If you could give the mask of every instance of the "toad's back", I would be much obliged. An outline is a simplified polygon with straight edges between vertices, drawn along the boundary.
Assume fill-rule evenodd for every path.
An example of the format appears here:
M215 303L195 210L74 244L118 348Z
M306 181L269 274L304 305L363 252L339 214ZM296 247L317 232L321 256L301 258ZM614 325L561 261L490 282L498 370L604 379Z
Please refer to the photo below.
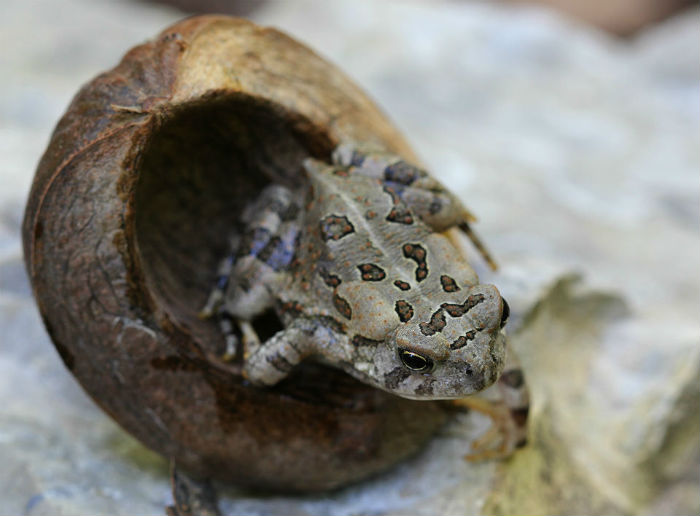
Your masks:
M429 320L437 303L460 301L459 288L477 283L476 276L469 266L454 258L458 253L446 238L434 232L408 208L400 196L401 186L369 176L359 167L342 168L311 161L307 166L311 186L303 218L293 282L289 289L298 300L303 299L304 313L330 315L368 339L382 340L395 326L413 319Z

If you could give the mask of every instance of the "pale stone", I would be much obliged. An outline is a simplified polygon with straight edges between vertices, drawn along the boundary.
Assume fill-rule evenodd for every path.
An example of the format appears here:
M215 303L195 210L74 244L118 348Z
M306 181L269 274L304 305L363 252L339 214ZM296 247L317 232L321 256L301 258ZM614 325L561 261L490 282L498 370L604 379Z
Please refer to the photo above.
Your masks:
M495 276L478 263L483 279L496 283L512 305L511 340L522 361L532 390L531 443L507 462L464 462L470 441L489 424L479 415L460 415L419 456L376 478L331 494L303 497L263 497L231 489L223 490L222 507L229 514L634 514L697 514L700 453L700 330L699 152L700 120L697 9L625 44L541 10L482 3L370 1L269 2L254 16L257 22L282 28L334 61L367 90L406 133L430 170L456 191L480 218L477 228L502 265ZM21 514L161 514L170 499L166 464L119 429L83 393L61 363L40 323L23 269L18 227L33 171L53 127L75 90L97 73L114 65L126 49L153 35L182 16L174 11L132 2L6 2L0 22L3 73L0 100L0 300L0 491L2 512Z

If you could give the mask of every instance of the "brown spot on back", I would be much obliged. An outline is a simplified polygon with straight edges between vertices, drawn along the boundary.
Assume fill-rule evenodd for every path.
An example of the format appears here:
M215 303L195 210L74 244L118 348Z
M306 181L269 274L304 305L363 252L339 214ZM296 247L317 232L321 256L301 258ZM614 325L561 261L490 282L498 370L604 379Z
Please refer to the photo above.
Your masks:
M386 219L387 221L397 223L408 225L413 224L414 220L410 211L406 208L394 207L387 216Z
M330 215L321 220L320 223L321 236L324 241L332 240L336 241L350 234L355 232L354 226L346 216Z
M418 325L423 335L430 336L443 330L446 324L446 320L442 309L438 309L431 317L430 322L427 323L423 322Z
M461 290L454 279L452 277L445 275L441 275L440 279L442 287L445 292L455 292Z
M476 335L476 330L470 330L464 335L457 338L450 346L450 350L455 350L459 349L463 347L470 341L474 339Z
M440 306L452 317L461 317L466 313L472 308L485 300L484 294L474 294L476 295L471 295L466 299L464 303L460 304L456 304L444 303Z
M349 320L351 319L352 315L352 310L350 305L347 300L341 297L337 294L334 294L333 299L334 306L339 313L344 317Z
M358 265L358 269L359 269L361 273L361 277L363 281L379 281L383 280L386 276L385 271L380 267L374 264L368 263Z
M340 285L342 281L339 276L329 273L326 269L322 268L319 271L320 276L323 278L325 284L330 287L334 288Z
M401 322L407 322L412 318L414 314L414 310L412 306L408 302L404 300L397 300L395 306L395 310L398 315Z
M395 282L394 280L394 285L401 290L404 291L410 290L411 287L410 284L401 280L396 280Z
M428 274L428 271L426 259L426 250L419 244L406 243L402 247L402 251L404 256L416 262L417 266L415 273L416 280L420 282L426 278Z

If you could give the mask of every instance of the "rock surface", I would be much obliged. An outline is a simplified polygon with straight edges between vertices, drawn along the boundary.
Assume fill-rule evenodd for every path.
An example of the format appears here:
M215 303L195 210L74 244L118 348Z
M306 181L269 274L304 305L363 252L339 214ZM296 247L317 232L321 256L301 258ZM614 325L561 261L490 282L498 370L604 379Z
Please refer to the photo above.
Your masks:
M478 3L327 2L268 3L253 16L257 23L278 26L326 55L366 89L405 132L430 169L462 196L481 221L477 228L503 265L498 275L482 274L500 286L514 311L511 333L533 392L531 444L507 462L466 463L461 457L488 423L477 415L461 415L418 456L379 478L325 496L284 498L226 490L221 509L230 514L682 514L699 513L700 411L700 258L698 184L700 120L697 11L670 21L625 44L541 11ZM41 0L32 3L8 2L0 23L0 41L13 50L0 56L4 77L0 99L0 149L2 153L0 208L0 470L1 513L16 514L161 514L170 499L166 463L124 433L86 397L62 365L38 319L22 265L19 232L22 209L36 163L57 120L75 91L95 74L113 65L130 46L150 37L181 16L178 12L134 3L74 0L57 4Z

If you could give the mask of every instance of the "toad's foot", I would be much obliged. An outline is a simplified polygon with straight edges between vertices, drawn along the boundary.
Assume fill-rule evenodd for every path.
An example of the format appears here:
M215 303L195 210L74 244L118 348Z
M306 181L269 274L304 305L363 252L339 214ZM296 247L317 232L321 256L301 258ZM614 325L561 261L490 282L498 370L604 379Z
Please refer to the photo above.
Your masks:
M205 305L197 314L198 318L203 319L209 319L217 313L219 308L222 304L224 299L224 291L220 289L214 289L210 294Z
M239 320L238 323L242 336L242 340L244 348L244 360L248 360L250 356L258 351L261 346L261 341L255 329L249 321Z
M225 341L225 347L224 352L218 357L225 362L232 362L237 355L239 347L239 339L235 330L237 325L245 339L246 334L243 331L242 322L232 317L229 313L224 310L219 310L213 313L209 308L205 307L198 315L202 319L208 319L215 315Z
M465 460L474 461L508 458L517 448L526 445L526 425L528 408L510 408L504 402L492 401L473 397L454 400L453 403L459 407L465 407L483 413L492 419L492 426L481 436L471 443L472 452L464 456Z
M225 340L225 349L221 359L226 362L230 362L234 360L237 353L239 341L234 329L236 324L236 320L232 318L227 312L221 312L219 315L219 325L224 336Z
M211 483L207 480L195 480L178 471L175 462L171 460L171 482L174 505L166 507L165 511L167 516L221 516L218 506L216 493Z
M236 325L240 331L244 354L243 359L247 360L248 356L259 348L261 344L258 334L249 321L243 320L235 319L225 312L219 314L219 320L220 326L225 338L226 349L221 357L225 362L232 362L237 355L239 347L239 339L234 329Z
M239 347L239 338L236 332L236 326L240 332L244 353L244 361L251 353L255 353L259 348L261 343L257 333L250 322L246 320L233 317L230 313L223 309L219 309L214 315L206 306L199 314L200 318L207 318L216 315L221 330L225 339L225 349L220 358L226 362L230 362L234 360L238 353ZM212 295L216 294L216 290Z

